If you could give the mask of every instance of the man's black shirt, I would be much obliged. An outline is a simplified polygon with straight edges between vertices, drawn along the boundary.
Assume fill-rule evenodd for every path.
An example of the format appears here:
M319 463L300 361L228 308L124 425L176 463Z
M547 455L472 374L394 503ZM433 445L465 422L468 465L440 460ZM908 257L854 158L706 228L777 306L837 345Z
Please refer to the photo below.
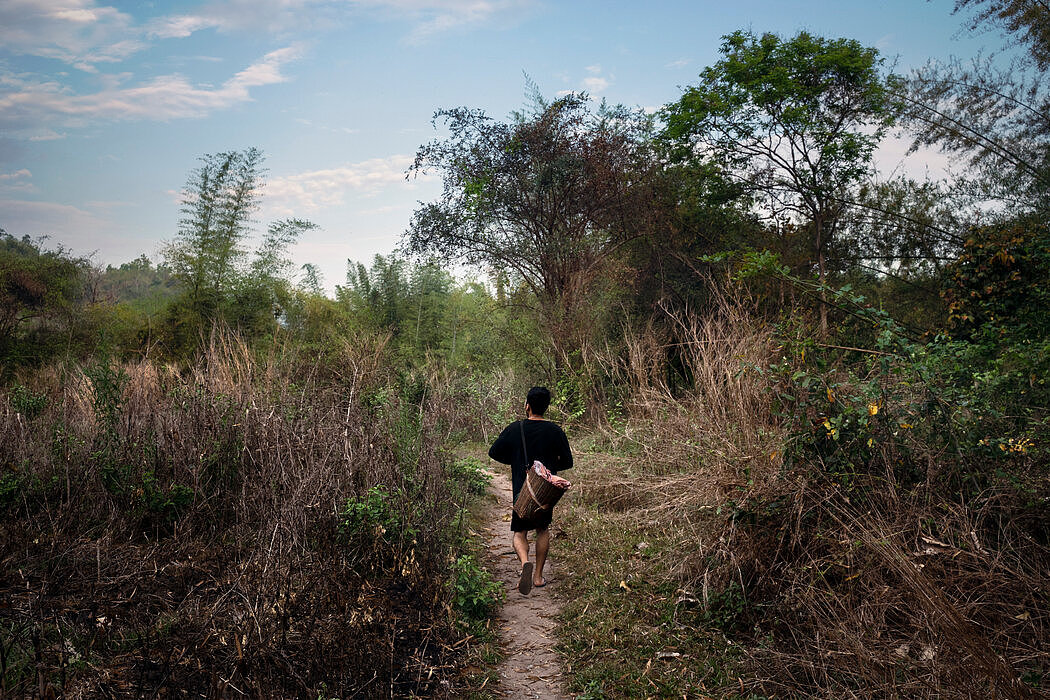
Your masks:
M573 460L566 435L558 425L545 420L525 420L515 422L506 427L489 449L489 457L498 462L511 465L512 473L513 494L515 501L524 483L526 472L532 461L541 461L553 474L573 467ZM524 440L529 462L526 465L522 442L522 428L524 428Z

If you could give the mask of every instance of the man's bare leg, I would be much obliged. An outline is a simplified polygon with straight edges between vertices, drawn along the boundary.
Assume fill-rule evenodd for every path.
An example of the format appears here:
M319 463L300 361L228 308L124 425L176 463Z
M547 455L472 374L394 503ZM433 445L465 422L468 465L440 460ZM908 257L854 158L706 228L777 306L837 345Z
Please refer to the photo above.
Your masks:
M536 565L534 571L534 585L543 585L545 581L542 574L548 552L550 540L550 532L548 527L544 529L537 531L535 544L536 548Z
M522 531L520 532L515 532L512 539L513 547L522 565L528 562L529 546L527 536L527 532Z

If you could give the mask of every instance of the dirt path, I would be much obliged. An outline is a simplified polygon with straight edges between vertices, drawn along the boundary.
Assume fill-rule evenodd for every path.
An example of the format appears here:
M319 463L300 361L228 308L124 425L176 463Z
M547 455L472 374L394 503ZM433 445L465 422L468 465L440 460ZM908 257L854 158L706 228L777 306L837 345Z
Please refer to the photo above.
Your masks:
M494 470L494 475L490 489L484 530L487 538L487 556L490 569L497 578L506 584L506 600L499 618L499 633L508 656L499 670L500 686L497 692L506 697L552 700L562 700L569 697L564 691L564 683L557 655L553 652L555 619L559 606L557 599L550 592L558 586L557 543L552 542L553 561L549 557L544 574L550 585L532 591L528 596L522 596L517 589L520 565L513 551L509 527L512 491L509 475L500 470Z

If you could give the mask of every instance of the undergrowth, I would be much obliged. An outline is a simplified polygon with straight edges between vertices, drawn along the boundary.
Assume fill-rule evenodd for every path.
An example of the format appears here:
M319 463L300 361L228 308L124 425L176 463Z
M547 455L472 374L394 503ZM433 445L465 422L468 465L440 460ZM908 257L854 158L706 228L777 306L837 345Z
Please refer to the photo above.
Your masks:
M564 546L572 569L561 644L577 691L590 698L699 695L862 697L1036 697L1047 693L1050 545L1044 391L1030 353L1003 378L999 365L977 361L973 344L944 338L919 344L847 290L828 290L828 297L871 329L872 348L842 349L833 341L817 341L800 323L774 328L751 319L739 303L728 303L703 322L684 312L669 312L675 332L628 328L621 352L606 359L632 399L588 441L607 456L581 474ZM687 384L669 385L665 347L674 347ZM1002 393L1010 382L1028 393Z
M598 453L576 454L576 493L563 508L554 546L559 560L561 610L558 648L576 698L738 697L742 654L707 622L700 598L681 581L676 562L685 539L677 528L684 524L653 517L646 510L661 497L657 493L610 491L610 484L642 484L644 470L630 467L630 460Z
M491 584L455 527L480 483L476 471L445 457L442 442L459 409L423 379L426 405L389 371L382 336L332 344L327 355L306 355L280 347L261 357L230 334L216 332L200 362L183 369L148 362L122 363L101 358L86 366L54 366L20 378L12 391L0 391L0 645L1 696L94 697L198 696L347 697L454 696L471 656L467 652L492 605Z

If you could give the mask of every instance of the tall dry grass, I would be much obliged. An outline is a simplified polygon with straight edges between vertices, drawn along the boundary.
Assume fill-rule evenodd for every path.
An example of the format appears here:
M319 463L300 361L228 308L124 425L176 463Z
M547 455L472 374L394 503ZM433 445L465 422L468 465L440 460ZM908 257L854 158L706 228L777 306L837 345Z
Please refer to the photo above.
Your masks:
M665 303L662 323L651 322L641 328L625 326L621 344L598 357L611 383L619 388L623 412L610 411L599 428L614 449L628 455L649 474L664 475L659 484L704 480L703 489L689 488L692 494L720 489L775 473L776 460L769 457L778 452L786 434L783 424L772 414L765 375L776 347L771 327L750 315L746 307L725 298L704 317Z
M450 646L458 638L449 613L448 530L458 504L444 480L437 424L452 422L453 404L443 396L429 396L427 410L403 402L391 377L383 338L364 337L341 344L325 358L303 357L286 348L261 357L230 333L216 332L199 362L186 370L143 362L97 368L55 367L24 379L32 392L46 398L46 408L30 418L10 393L0 393L0 468L4 513L0 525L0 662L5 696L140 697L177 693L213 697L383 697L445 694L456 661ZM387 532L347 532L339 514L348 499L361 499L377 484L385 488ZM113 423L98 404L99 376L121 384Z
M940 442L889 444L847 476L829 471L817 451L801 459L793 441L814 428L811 415L783 416L774 413L775 398L785 391L781 340L743 305L725 299L704 318L670 307L663 309L666 323L626 329L621 351L605 353L604 368L625 391L624 411L603 425L605 441L621 458L597 484L582 484L579 496L607 511L664 529L677 543L655 566L676 575L685 601L699 599L702 610L697 620L733 641L750 673L749 692L771 697L796 696L867 698L913 697L1022 698L1044 696L1050 676L1050 512L1043 494L1019 490L1003 479L964 499L954 489L961 466ZM921 466L929 478L904 486L891 476L906 459ZM850 393L849 374L840 362L830 368L841 396ZM914 387L893 387L905 395Z

